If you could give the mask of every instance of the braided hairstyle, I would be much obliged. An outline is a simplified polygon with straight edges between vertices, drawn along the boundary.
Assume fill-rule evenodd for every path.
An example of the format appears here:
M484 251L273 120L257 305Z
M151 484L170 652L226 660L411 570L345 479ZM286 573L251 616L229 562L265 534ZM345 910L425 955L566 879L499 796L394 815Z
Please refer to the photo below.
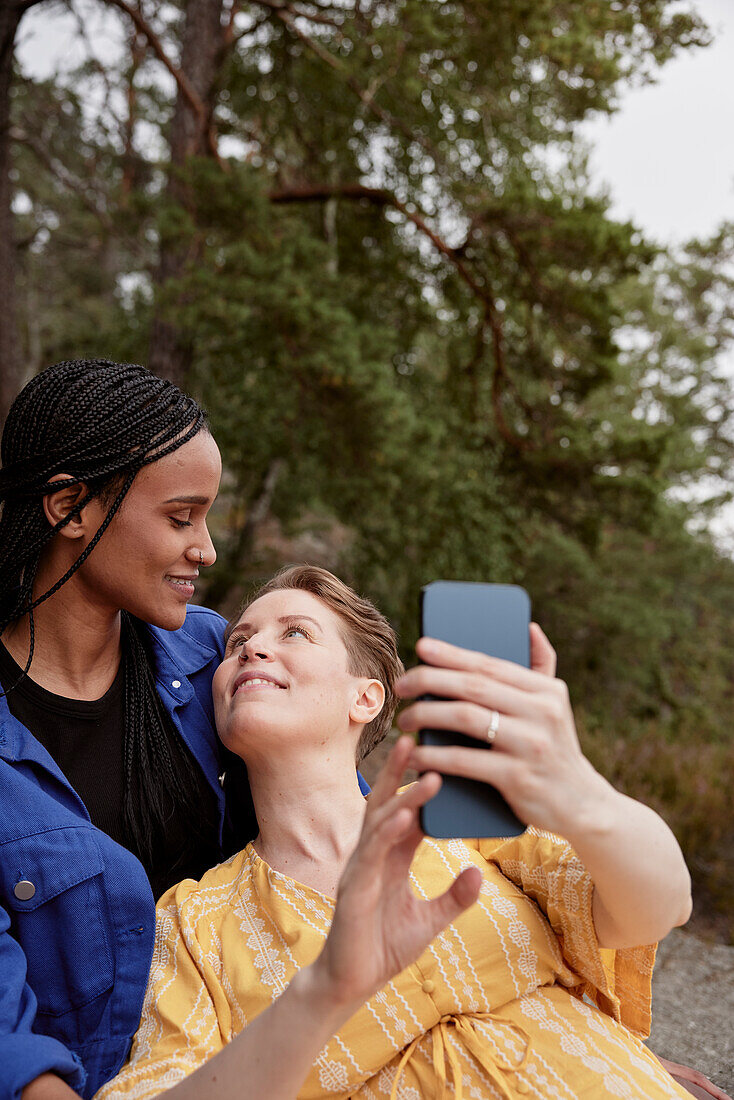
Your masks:
M139 470L183 446L205 426L205 414L198 404L171 383L157 377L141 366L96 359L63 361L41 372L25 386L9 410L2 436L0 482L0 631L27 614L29 618L30 647L27 665L9 693L30 670L35 647L34 609L60 589L89 557L117 513ZM202 871L218 858L215 799L191 754L178 736L155 688L147 628L126 611L122 611L122 652L124 683L124 825L127 844L156 875L189 864L195 852ZM100 527L71 567L47 592L32 596L42 551L59 531L95 497L110 505ZM44 496L82 482L86 491L72 513L51 526L42 507ZM185 838L173 852L166 843L167 825L183 814ZM69 479L50 481L58 473L69 474ZM212 856L200 854L209 845Z

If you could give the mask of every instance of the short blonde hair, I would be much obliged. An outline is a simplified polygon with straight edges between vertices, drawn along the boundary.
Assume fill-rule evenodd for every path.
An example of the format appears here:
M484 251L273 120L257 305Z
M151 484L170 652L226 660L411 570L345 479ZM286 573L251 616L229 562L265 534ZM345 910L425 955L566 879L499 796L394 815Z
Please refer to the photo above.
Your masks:
M315 596L336 614L343 624L342 637L348 656L348 669L351 675L366 676L381 681L385 691L385 700L379 715L364 727L357 748L357 763L364 759L384 738L390 729L398 701L395 691L395 683L405 670L398 653L396 633L387 620L370 601L361 597L351 588L326 569L308 564L301 564L283 567L245 601L236 618L228 624L225 634L225 641L248 607L256 600L270 592L289 589L305 591Z

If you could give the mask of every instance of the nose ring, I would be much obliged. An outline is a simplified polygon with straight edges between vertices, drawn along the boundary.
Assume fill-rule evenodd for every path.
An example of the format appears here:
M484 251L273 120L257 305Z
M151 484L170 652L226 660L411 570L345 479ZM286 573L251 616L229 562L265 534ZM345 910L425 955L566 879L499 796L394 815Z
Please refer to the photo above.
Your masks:
M199 556L199 564L200 566L204 564L204 557L203 553L199 548L198 552Z

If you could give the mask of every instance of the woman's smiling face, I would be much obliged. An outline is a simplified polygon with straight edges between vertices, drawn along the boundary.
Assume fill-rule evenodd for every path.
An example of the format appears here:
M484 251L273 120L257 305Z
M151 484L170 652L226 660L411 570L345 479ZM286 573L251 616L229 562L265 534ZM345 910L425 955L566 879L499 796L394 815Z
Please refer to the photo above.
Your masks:
M353 723L355 745L364 721L362 712L365 688L377 682L349 672L349 659L342 635L343 626L337 614L309 592L285 588L267 593L248 606L228 638L224 659L214 676L213 689L218 732L224 744L246 760L253 759L261 749L269 753L280 744L284 746L297 741L300 745L327 744L332 734L343 739Z
M221 472L221 461L217 445L205 429L170 454L143 468L137 475L120 508L92 553L75 574L74 582L90 604L125 609L142 620L170 630L178 629L185 621L187 603L194 594L200 564L212 565L216 557L206 523L207 513L217 494ZM91 538L105 517L109 504L94 498L84 510L89 520L87 537Z

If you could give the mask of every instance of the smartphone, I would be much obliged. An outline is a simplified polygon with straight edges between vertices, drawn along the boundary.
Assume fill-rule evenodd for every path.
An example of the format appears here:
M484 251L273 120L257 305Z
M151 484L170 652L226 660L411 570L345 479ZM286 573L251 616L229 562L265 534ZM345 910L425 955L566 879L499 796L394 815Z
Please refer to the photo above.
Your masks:
M421 634L529 667L530 663L530 602L527 592L519 586L498 584L444 581L435 581L421 590ZM525 826L494 787L476 780L445 775L440 792L421 809L421 826L427 835L439 838L511 837L524 833ZM458 732L424 729L419 732L419 743L432 746L460 745L491 752L490 746Z

